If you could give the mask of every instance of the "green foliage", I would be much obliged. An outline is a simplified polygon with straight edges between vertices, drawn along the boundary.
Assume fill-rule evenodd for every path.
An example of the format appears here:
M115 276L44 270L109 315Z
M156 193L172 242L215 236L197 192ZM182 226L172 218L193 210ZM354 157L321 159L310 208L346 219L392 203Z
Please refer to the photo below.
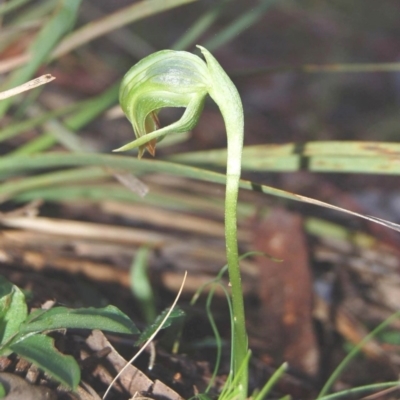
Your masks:
M53 339L42 334L35 334L31 336L26 336L10 345L9 348L20 356L33 363L64 385L70 388L75 389L78 385L80 381L80 370L78 364L72 356L67 356L62 354L55 348Z
M102 308L83 308L75 310L71 310L64 307L57 307L47 310L36 310L28 315L24 293L17 287L0 276L0 327L1 331L0 348L0 355L7 355L14 352L33 363L66 386L72 389L76 388L80 380L80 368L73 357L61 354L54 346L53 339L43 334L56 330L71 328L80 329L98 329L118 333L130 334L139 333L137 328L127 316L115 307L109 306Z
M103 308L81 308L73 310L63 307L56 307L45 311L41 310L34 311L20 327L20 332L25 334L30 333L68 328L87 329L98 329L125 334L132 334L139 333L139 331L128 317L114 306L109 305Z
M0 343L4 343L17 332L20 326L27 317L28 312L24 294L17 286L13 285L1 276L0 277Z
M37 157L13 157L46 150L58 141L71 150L64 135L46 131L38 137L18 148L0 163L0 172L5 180L21 171L28 172L27 176L2 184L0 194L9 199L27 200L41 198L55 201L80 198L97 200L106 198L127 201L136 201L128 190L120 188L111 191L106 187L84 184L110 175L108 168L113 166L138 173L154 171L189 177L211 182L225 183L224 175L205 170L161 161L139 163L126 157L116 157L93 154L72 155L68 154L41 155ZM25 298L18 288L0 278L0 350L4 354L14 351L35 363L48 372L58 375L57 379L73 388L80 376L73 373L75 360L57 352L51 339L41 332L63 328L100 328L124 332L136 329L116 308L69 310L61 306L49 311L39 310L28 315ZM152 64L147 65L154 75L143 74L133 94L132 108L125 110L132 121L141 120L142 126L135 126L135 132L142 142L134 142L120 149L125 150L137 143L142 154L145 147L154 152L155 139L159 140L168 132L182 132L189 129L195 124L203 105L205 93L199 93L208 85L207 78L196 87L196 74L189 68L174 78L166 74L168 63ZM346 142L310 142L305 144L301 153L296 152L297 144L249 146L244 150L242 168L252 171L297 171L303 168L305 159L309 172L346 172L400 174L397 156L400 151L397 144L387 143ZM32 58L25 66L13 72L6 84L16 83L36 71L37 67L60 55L54 49L75 20L80 0L61 0L34 5L31 16L41 17L45 22L30 46ZM69 109L51 111L22 123L13 123L0 131L0 142L53 118L59 118L66 112L74 113L63 121L63 126L72 131L78 130L117 100L117 85L113 85L94 99L74 105ZM202 43L209 49L214 49L231 40L258 21L276 0L261 0L257 6L250 8L220 31L214 30L209 40ZM189 0L177 0L169 2L143 1L125 10L110 24L110 19L105 18L109 32L138 18L143 18ZM380 64L337 64L290 67L291 70L306 72L354 72L399 71L399 63ZM177 50L194 43L213 23L230 0L222 0L212 3L212 9L201 17L173 47ZM174 156L173 162L201 165L223 166L226 162L227 150L215 150ZM158 129L157 111L164 106L187 107L186 120L181 119L173 128ZM240 180L241 188L259 191L297 201L311 202L309 199L256 183ZM91 22L77 31L68 40L67 52L108 31L96 29L97 35L85 35L96 23ZM240 351L236 365L237 376L228 380L230 387L220 398L243 397L243 391L239 390L238 372L246 363L239 364L244 351ZM152 294L147 282L136 278L145 278L144 262L138 269L132 270L138 285L136 293L152 302ZM31 169L54 168L84 165L97 166L30 176ZM162 91L172 84L178 89L172 96L158 97L157 102L147 97L152 90ZM0 6L0 16L28 2L27 0L12 0ZM227 214L228 231L235 234L235 201L228 204L231 212ZM329 391L332 384L348 363L350 356L338 369L323 391ZM337 394L320 397L325 399L359 393L363 387ZM144 340L150 336L164 316L165 311L143 335ZM349 236L346 230L330 225L330 233ZM212 290L207 300L207 311L212 327L214 323L210 310ZM203 75L203 66L208 67L199 57L189 55L201 65L198 76ZM240 174L240 157L232 157L236 166L235 175ZM270 381L257 396L263 399L270 388ZM235 250L235 237L226 235L230 248ZM307 228L317 230L316 221L307 219ZM37 14L46 3L51 15ZM233 250L229 265L234 267L237 256ZM257 72L271 72L271 67L261 67ZM165 81L156 80L164 70ZM193 88L201 90L193 95L187 92ZM0 114L8 107L8 102L0 107ZM147 320L153 320L154 306ZM168 64L175 69L174 59ZM207 395L198 395L202 399L207 400ZM159 52L163 56L174 52ZM149 80L153 84L147 93ZM321 202L313 202L318 205L328 206ZM161 197L164 206L166 195ZM70 373L64 372L70 365ZM224 100L216 102L223 105ZM359 345L353 349L359 351Z
M239 368L238 373L234 375L232 374L229 375L217 400L229 400L240 399L242 395L243 390L240 386L240 380L242 376L243 371L248 371L250 357L252 352L248 351L242 363Z
M5 397L7 393L6 394L6 389L2 383L0 383L0 398L4 398Z

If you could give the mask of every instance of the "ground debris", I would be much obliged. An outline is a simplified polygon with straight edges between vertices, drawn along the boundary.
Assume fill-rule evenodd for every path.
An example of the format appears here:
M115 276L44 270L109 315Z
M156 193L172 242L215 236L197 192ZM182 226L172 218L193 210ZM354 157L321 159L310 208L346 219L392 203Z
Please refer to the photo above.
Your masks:
M132 396L138 393L142 393L149 397L153 396L161 396L166 399L173 400L182 400L181 396L166 385L159 381L154 382L150 379L141 371L130 364L120 376L114 388L127 393ZM93 371L93 375L99 378L104 384L109 385L112 381L115 375L128 363L114 348L101 331L94 330L91 335L87 338L86 343L92 351L100 351L105 348L110 349L104 359L108 365L108 367L103 364L99 364Z
M254 333L264 338L266 350L278 365L286 360L291 367L310 376L315 376L317 372L319 353L312 323L312 283L310 265L305 234L302 227L302 218L298 215L288 212L283 209L273 209L267 217L254 228L254 244L256 249L281 261L271 259L267 256L259 258L259 284L258 289L261 302L259 326L263 326L263 331Z
M7 394L4 400L56 400L57 396L55 392L49 388L41 386L32 385L24 379L15 374L11 373L1 372L0 375L0 381L6 389Z

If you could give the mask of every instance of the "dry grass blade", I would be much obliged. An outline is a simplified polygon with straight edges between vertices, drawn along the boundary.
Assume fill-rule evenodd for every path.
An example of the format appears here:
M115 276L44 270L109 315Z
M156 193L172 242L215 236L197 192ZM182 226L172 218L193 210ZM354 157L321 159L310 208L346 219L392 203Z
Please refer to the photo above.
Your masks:
M74 237L84 239L99 240L117 243L128 243L142 245L146 244L153 247L160 247L165 243L166 239L163 235L158 234L141 230L116 226L106 225L84 222L52 219L48 218L40 217L33 218L29 217L18 217L14 218L6 217L0 219L0 223L5 226L56 235L60 235L64 237Z
M50 74L46 74L25 83L16 87L6 91L0 92L0 100L8 98L29 90L33 89L44 84L48 83L52 81L56 78Z
M326 208L330 209L358 217L375 223L398 232L400 232L400 225L386 220L371 216L362 214L346 209L324 202L304 196L299 195L295 194L296 197L299 201L320 206Z
M151 209L145 206L124 204L117 202L107 201L102 204L102 211L108 213L115 215L132 218L150 223L156 224L158 226L180 230L187 232L194 232L199 234L208 235L219 237L223 237L224 232L222 223L215 222L208 219L170 211L166 211L159 209Z

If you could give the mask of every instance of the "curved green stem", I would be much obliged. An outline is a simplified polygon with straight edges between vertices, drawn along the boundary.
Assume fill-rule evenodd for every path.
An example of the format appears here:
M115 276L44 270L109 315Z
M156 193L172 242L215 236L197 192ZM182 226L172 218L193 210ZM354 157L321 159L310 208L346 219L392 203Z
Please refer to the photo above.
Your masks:
M230 283L232 288L233 324L233 350L235 356L233 362L233 373L235 377L246 358L248 348L242 287L239 263L237 236L237 203L241 170L241 161L244 132L244 121L242 103L237 89L220 65L210 53L202 47L198 46L206 59L211 79L211 86L208 92L220 109L225 123L227 136L227 173L225 204L225 232L227 259ZM241 368L240 388L241 398L247 398L248 374L247 368Z

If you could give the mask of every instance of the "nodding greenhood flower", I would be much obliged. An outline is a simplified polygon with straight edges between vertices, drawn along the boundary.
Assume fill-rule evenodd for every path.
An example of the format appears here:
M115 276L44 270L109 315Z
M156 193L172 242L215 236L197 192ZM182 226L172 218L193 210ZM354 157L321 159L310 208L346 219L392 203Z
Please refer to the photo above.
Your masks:
M195 126L202 111L206 95L209 94L218 106L224 119L227 137L227 161L225 209L225 226L226 250L232 297L233 323L233 358L232 365L233 381L237 383L239 400L247 398L248 374L246 366L248 361L248 350L242 289L239 265L236 216L237 212L237 201L241 168L241 159L244 133L242 104L238 91L226 73L215 58L204 48L198 45L206 61L190 53L170 50L161 51L147 57L135 65L124 77L120 89L120 102L123 110L133 126L137 139L116 151L121 151L139 147L139 158L146 149L154 155L156 140L171 132L186 132ZM185 112L179 120L166 127L159 129L157 114L164 107L186 107Z
M208 92L208 72L206 63L199 57L190 53L182 51L163 50L146 57L131 68L124 77L121 84L119 98L122 109L133 126L137 140L132 142L114 151L123 151L139 146L139 159L146 149L154 156L156 141L161 139L167 134L172 132L181 133L189 131L196 125L203 108L205 98ZM165 107L187 107L184 113L178 121L166 127L160 129L158 117L159 111Z

